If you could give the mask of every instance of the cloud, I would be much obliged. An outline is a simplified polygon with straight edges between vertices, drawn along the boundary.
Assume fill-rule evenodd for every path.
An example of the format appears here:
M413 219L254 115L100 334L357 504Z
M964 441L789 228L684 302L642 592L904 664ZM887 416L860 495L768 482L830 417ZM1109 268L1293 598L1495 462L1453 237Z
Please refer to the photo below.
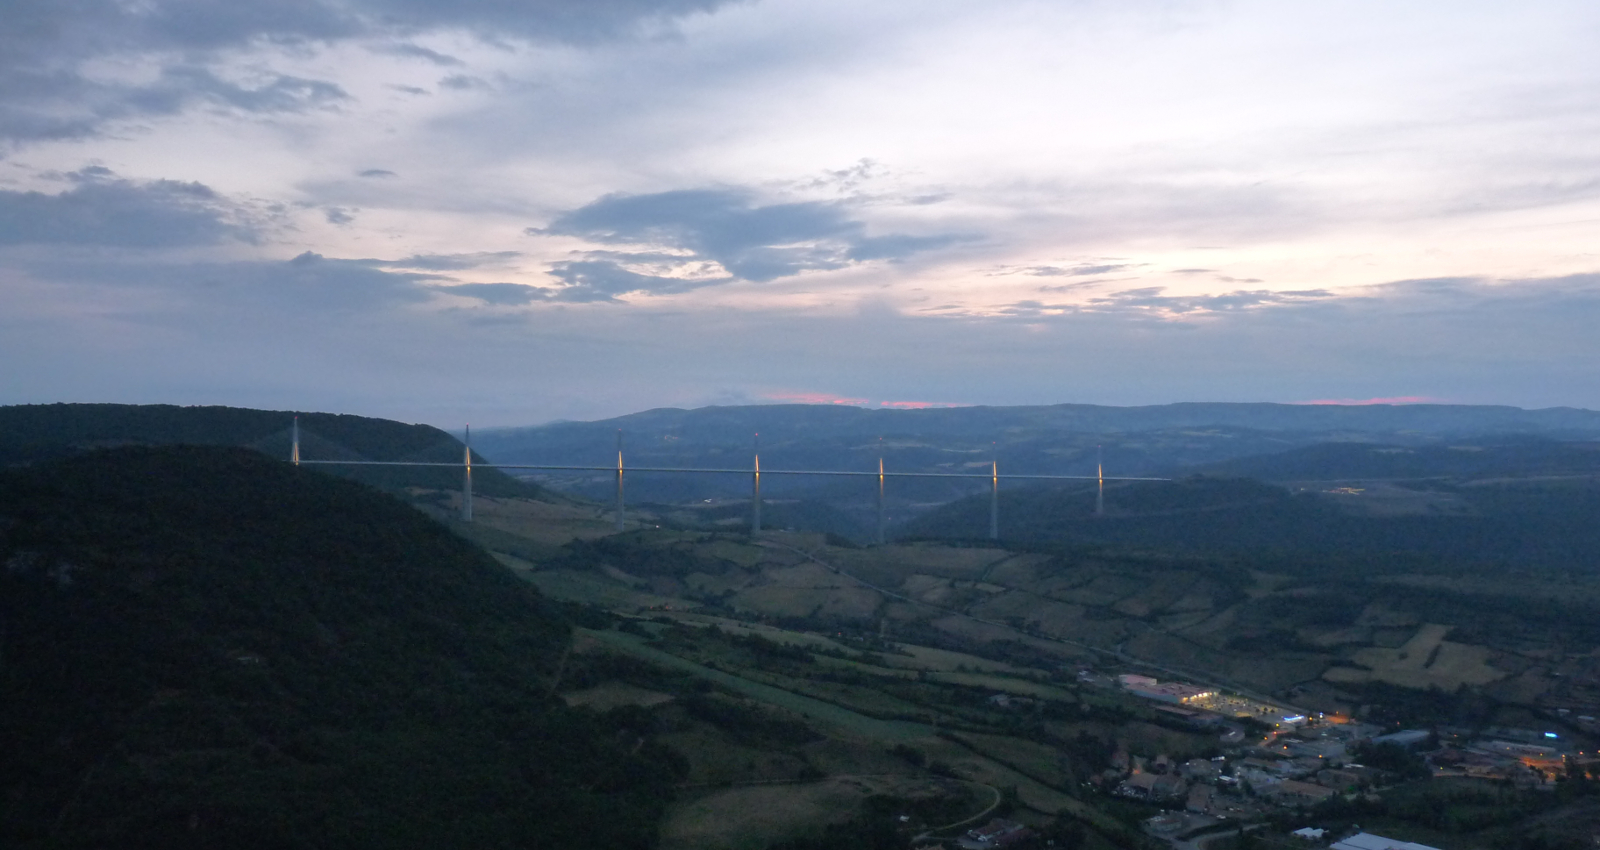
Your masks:
M904 235L892 235L880 237L867 237L859 240L846 252L849 259L855 261L865 261L883 259L894 261L902 260L914 253L946 247L959 241L971 241L974 237L957 236L948 234L928 237Z
M363 260L359 261L375 267L421 269L431 271L457 271L505 264L522 257L521 252L513 251L438 254L414 255L397 260Z
M556 217L547 228L529 230L535 234L576 236L598 244L648 246L648 256L687 267L714 264L727 272L721 276L684 277L678 274L644 274L623 267L624 257L614 252L596 252L582 260L555 264L551 274L569 284L587 287L586 293L613 296L635 291L660 292L677 291L736 280L765 282L810 271L836 269L871 260L900 261L916 253L942 247L965 238L953 235L919 236L900 234L867 237L865 224L849 217L847 207L839 203L801 202L758 205L750 192L737 189L692 189L641 195L612 194Z
M277 74L249 85L221 80L212 69L226 64L225 52L269 44L297 46L357 39L389 39L438 30L466 31L485 39L585 43L630 36L649 24L719 7L725 0L597 0L593 2L473 0L445 3L420 0L279 0L269 3L233 3L208 0L82 0L70 3L53 0L9 0L3 7L4 26L0 26L0 138L21 142L89 137L101 133L108 122L171 114L203 102L224 104L253 113L299 111L345 99L347 95L333 83ZM102 81L89 71L91 65L111 59L146 59L168 64L174 56L182 59L163 67L156 82L140 85ZM405 41L382 48L387 53L420 58L441 66L460 65L456 58ZM462 84L470 78L447 78L446 85ZM395 87L414 94L425 93L412 87Z
M94 245L130 248L157 248L215 244L230 239L251 239L251 230L237 221L236 211L204 183L163 180L140 182L123 180L104 167L92 167L66 175L73 187L58 194L0 191L0 245L50 244L61 245Z
M349 224L355 221L354 215L350 215L351 211L338 207L330 207L325 210L325 216L327 221L332 224L341 226Z
M358 173L358 177L378 179L397 177L396 173L386 169L379 169L376 168L364 170Z
M244 262L194 266L187 278L199 271L211 285L204 297L230 304L267 304L301 313L316 311L367 312L379 307L423 302L431 298L431 285L440 279L436 275L373 270L359 261L331 259L308 250L286 262Z
M991 276L1025 275L1042 277L1079 276L1095 276L1134 268L1139 264L1123 263L1082 263L1073 266L1041 265L1014 267L1010 266L1003 266L990 273ZM1083 284L1070 284L1067 286L1075 286Z
M636 32L640 24L665 21L691 13L711 11L726 4L726 0L589 0L580 4L561 0L530 0L526 2L506 2L502 0L457 0L448 4L429 0L359 0L352 5L368 30L382 27L398 29L464 28L495 38L516 37L542 41L556 40L581 43L624 36Z
M1049 285L1042 285L1036 288L1038 292L1060 293L1083 289L1099 288L1113 281L1082 281L1072 283Z
M160 82L152 86L129 90L123 102L147 113L162 114L176 112L191 101L204 99L254 113L300 112L349 98L339 85L328 82L272 73L258 86L236 84L220 78L208 69L197 67L165 68Z
M209 0L145 0L139 3L99 0L64 3L53 0L9 0L6 11L8 37L0 37L16 45L54 41L87 50L146 49L207 50L241 46L262 39L282 41L328 41L439 29L464 29L488 37L583 42L629 35L642 23L712 10L724 4L724 0L593 0L583 3L547 0L511 3L503 0L457 0L448 4L422 0L285 0L264 4L213 2ZM429 59L440 54L405 42L392 50Z
M870 404L870 400L865 398L846 397L824 392L792 391L779 391L763 395L766 400L794 404L826 404L848 406L864 406Z
M1061 312L1077 312L1078 308L1074 305L1062 305L1046 304L1036 300L1024 300L1001 306L997 311L1000 315L1024 318L1034 318Z
M1021 273L1036 276L1084 276L1104 274L1131 268L1130 264L1088 264L1072 267L1046 266L1036 266L1023 269Z
M1334 293L1326 290L1301 290L1295 291L1243 290L1218 294L1174 296L1164 295L1165 287L1144 287L1125 290L1089 300L1087 309L1102 312L1124 312L1133 311L1169 315L1200 315L1224 312L1234 312L1263 307L1299 304L1309 301L1335 298Z
M465 62L453 56L446 55L418 45L409 43L404 43L381 49L381 52L399 56L423 59L439 66L450 67L464 66Z
M200 264L90 261L86 252L25 252L0 287L0 362L29 364L0 382L5 402L76 400L236 404L279 409L317 407L422 421L516 423L609 416L652 407L760 401L769 393L875 400L955 399L976 404L1149 404L1185 400L1244 401L1434 397L1456 402L1600 408L1600 365L1592 329L1600 322L1600 275L1504 281L1466 278L1396 282L1363 289L1356 296L1308 299L1209 314L1206 321L1174 322L1136 311L1084 311L1041 318L861 314L779 308L735 310L454 309L445 277L314 256L291 262ZM531 293L501 287L480 294L506 299ZM1184 333L1151 333L1159 324L1186 326Z
M331 82L269 73L241 83L224 79L206 67L190 64L167 66L151 83L131 84L94 80L70 68L52 67L53 61L7 63L0 58L0 139L27 141L81 138L97 134L107 122L145 117L172 115L199 104L222 106L257 114L291 113L323 108L348 99L342 88ZM1 57L8 45L0 40Z
M334 259L307 250L289 260L256 260L216 262L138 261L125 257L93 255L77 252L12 260L16 268L26 269L32 277L60 286L99 289L108 294L90 300L114 302L136 293L161 293L173 319L181 323L208 321L217 314L267 321L269 313L287 321L314 322L327 317L369 314L390 308L433 300L435 287L444 279L431 274L373 269L361 261Z
M491 87L487 82L480 78L470 75L458 74L445 77L437 81L440 87L459 91L478 90L486 90Z
M631 271L612 260L583 260L555 263L549 274L567 285L558 291L555 300L574 302L606 302L618 300L617 296L637 292L659 295L686 291L700 287L730 282L732 278L707 278L693 279L643 274Z
M548 288L512 283L469 283L438 287L439 291L454 295L460 295L477 299L489 304L500 306L521 306L537 301L551 300L552 291Z
M820 175L809 180L801 181L796 186L803 189L831 189L841 194L853 192L864 184L883 174L885 170L882 165L868 158L863 158L853 165L843 169L824 170Z

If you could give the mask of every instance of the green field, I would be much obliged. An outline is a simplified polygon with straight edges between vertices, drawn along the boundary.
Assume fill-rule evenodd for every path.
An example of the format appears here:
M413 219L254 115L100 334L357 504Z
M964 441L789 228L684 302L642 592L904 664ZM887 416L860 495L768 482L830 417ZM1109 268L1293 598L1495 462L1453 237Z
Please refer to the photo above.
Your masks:
M582 629L580 632L623 652L669 668L691 673L733 691L781 708L812 721L818 722L850 735L885 741L902 741L926 736L932 733L932 727L913 722L879 720L818 699L805 696L702 665L645 645L642 639L618 632Z
M697 602L638 591L627 585L608 580L601 574L568 570L540 570L526 573L526 577L543 593L557 599L634 612L649 609L670 607L691 609L699 607Z

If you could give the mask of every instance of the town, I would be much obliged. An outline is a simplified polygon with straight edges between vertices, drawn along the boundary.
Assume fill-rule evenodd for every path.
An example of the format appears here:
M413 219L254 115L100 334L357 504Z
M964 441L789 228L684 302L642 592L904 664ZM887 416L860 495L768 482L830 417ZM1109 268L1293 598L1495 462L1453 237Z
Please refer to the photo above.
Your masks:
M1207 687L1128 673L1109 678L1084 669L1078 680L1117 689L1128 695L1158 703L1157 709L1200 728L1217 730L1222 754L1179 761L1161 753L1133 753L1119 746L1108 769L1090 781L1098 790L1162 808L1143 823L1148 834L1170 840L1174 848L1190 848L1189 839L1235 824L1244 829L1272 818L1280 823L1310 816L1317 807L1335 800L1379 800L1388 786L1421 778L1464 777L1504 783L1518 789L1553 791L1562 777L1600 775L1600 753L1579 750L1557 731L1495 727L1478 734L1467 728L1409 729L1386 732L1382 727L1340 715L1310 714ZM1330 846L1337 850L1435 850L1427 846L1358 832L1342 837L1311 825L1290 832L1309 846ZM1004 838L1018 832L996 832L1000 840L973 834L962 847L1008 846ZM1575 716L1571 720L1587 726L1593 717Z

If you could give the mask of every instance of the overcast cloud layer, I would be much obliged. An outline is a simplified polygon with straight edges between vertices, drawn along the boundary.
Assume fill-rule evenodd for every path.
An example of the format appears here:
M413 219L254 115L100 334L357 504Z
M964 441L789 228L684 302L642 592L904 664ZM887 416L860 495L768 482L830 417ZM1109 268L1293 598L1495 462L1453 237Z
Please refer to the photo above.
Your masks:
M1582 2L1287 3L1202 0L869 4L828 0L534 0L295 0L257 5L199 0L0 0L0 403L83 401L213 403L358 412L455 426L601 417L655 406L830 399L869 404L1003 404L1403 398L1600 408L1600 41L1600 5Z

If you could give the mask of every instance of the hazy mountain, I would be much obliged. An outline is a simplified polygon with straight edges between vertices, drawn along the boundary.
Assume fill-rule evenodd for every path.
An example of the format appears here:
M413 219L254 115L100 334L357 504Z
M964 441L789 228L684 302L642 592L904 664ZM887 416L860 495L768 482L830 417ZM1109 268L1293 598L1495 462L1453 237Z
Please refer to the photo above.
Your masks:
M1571 408L1531 410L1505 406L1443 405L1298 405L1263 403L1178 403L1165 405L1129 407L1069 404L1043 406L871 409L841 405L762 405L652 410L594 422L560 422L547 425L485 432L485 453L577 445L607 447L616 430L643 437L670 435L698 443L743 450L756 432L776 441L903 434L957 436L994 440L1015 429L1075 433L1129 433L1181 428L1227 428L1279 432L1416 433L1420 435L1472 435L1492 433L1533 433L1564 436L1600 435L1600 412Z
M1440 479L1465 480L1497 477L1524 478L1543 476L1600 476L1600 441L1561 441L1523 436L1508 437L1467 439L1449 444L1417 445L1330 443L1298 448L1279 453L1236 459L1198 468L1207 474L1248 477L1277 481L1412 479Z
M986 473L996 459L1001 472L1091 476L1102 458L1108 475L1168 476L1196 467L1328 442L1378 443L1405 447L1443 445L1490 435L1526 435L1558 440L1600 438L1600 413L1570 408L1527 410L1512 407L1440 405L1368 406L1189 403L1142 407L1075 405L888 410L826 405L777 405L653 410L595 422L564 422L528 428L490 430L475 437L475 445L494 462L615 467L619 432L628 466L750 469L758 432L763 469L876 469L880 456L890 471ZM748 494L748 475L643 475L628 479L630 499L674 502ZM774 476L762 479L768 495L828 500L859 513L868 524L876 497L875 481ZM892 516L902 520L931 505L951 501L982 489L982 481L891 480L889 494ZM591 473L549 473L544 481L598 498L610 497L613 475L603 471Z

